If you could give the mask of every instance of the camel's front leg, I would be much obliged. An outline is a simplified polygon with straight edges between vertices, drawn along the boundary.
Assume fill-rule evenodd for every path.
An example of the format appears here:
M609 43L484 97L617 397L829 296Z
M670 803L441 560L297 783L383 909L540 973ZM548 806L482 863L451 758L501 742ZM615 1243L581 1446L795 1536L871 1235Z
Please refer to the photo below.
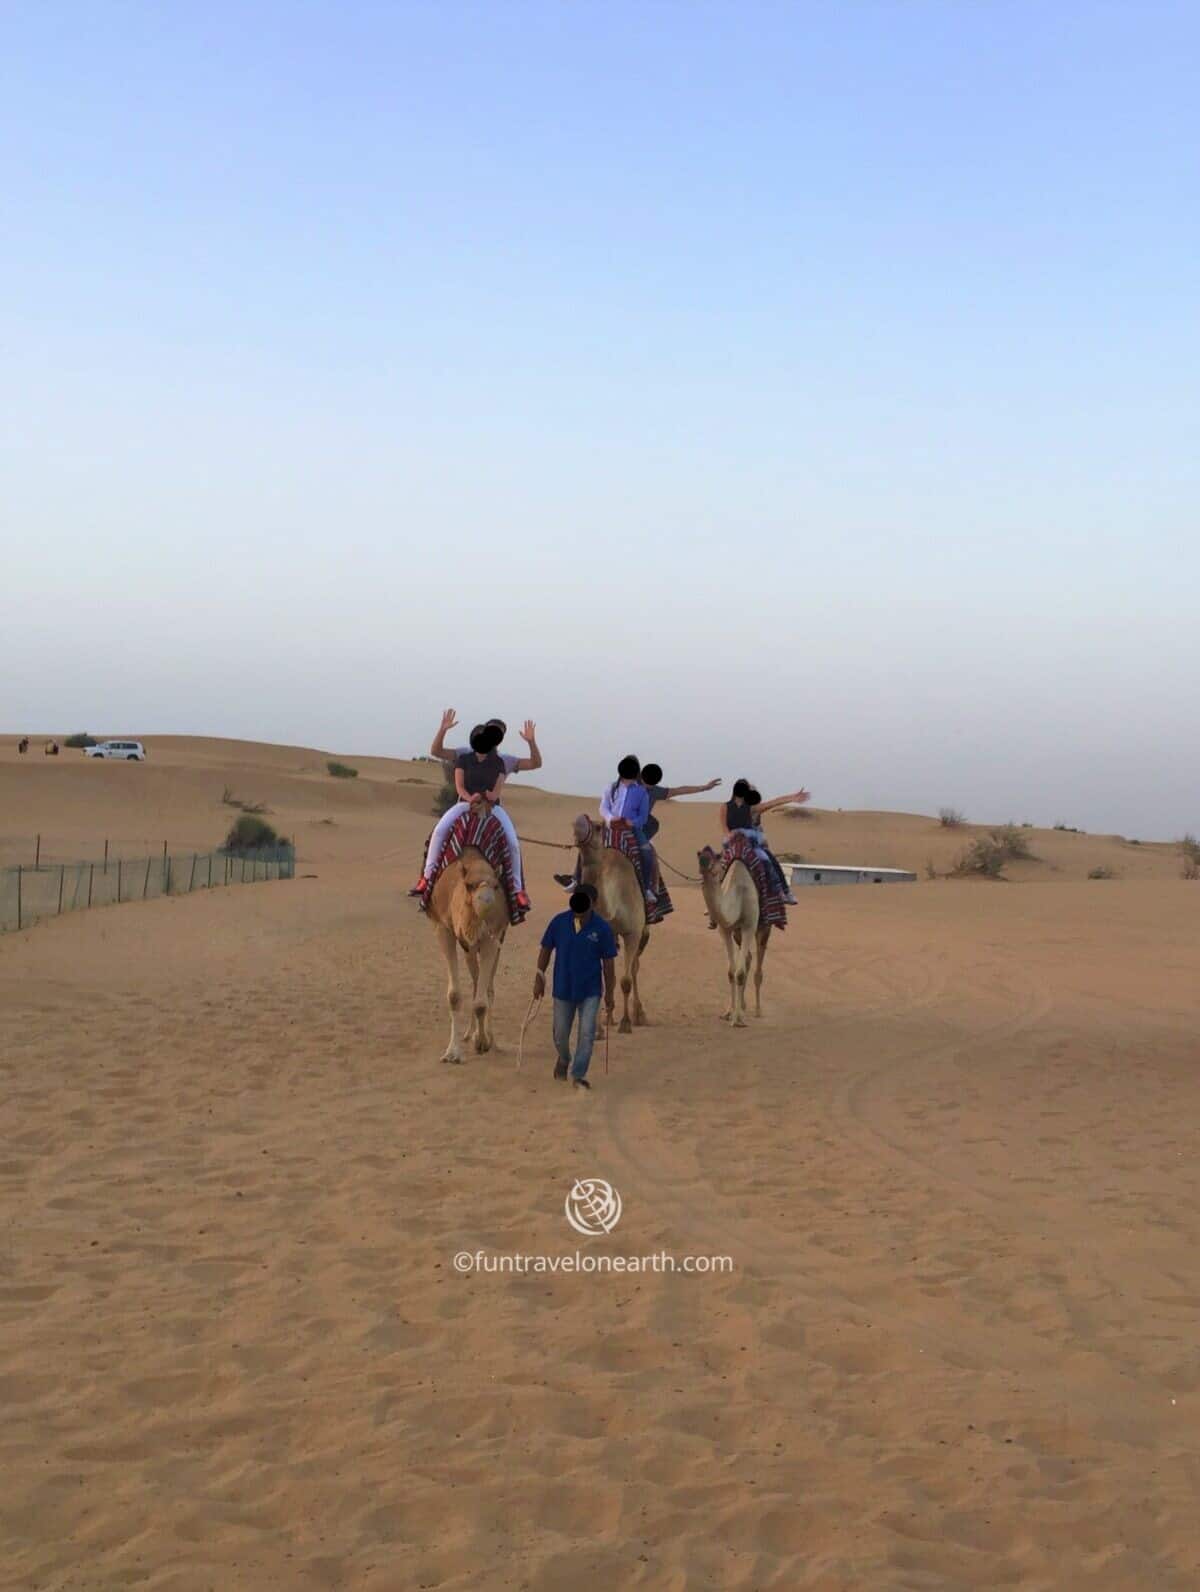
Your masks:
M735 954L733 937L729 930L720 924L720 932L727 956L727 975L729 986L729 1007L722 1015L722 1021L733 1022L737 1002L736 993L735 966Z
M479 1047L478 1043L479 1025L477 1012L480 980L479 976L480 962L478 946L473 946L464 952L472 983L471 1016L466 1035L466 1045L478 1051Z
M647 929L642 933L637 951L633 958L631 970L632 977L633 1021L637 1026L648 1026L648 1020L640 995L640 963L649 941L649 933Z
M770 925L766 925L759 928L756 938L756 954L754 979L755 985L755 1018L762 1018L761 991L763 976L763 966L771 930Z
M734 1027L747 1027L746 1012L746 990L750 974L751 958L751 949L743 933L732 955L732 973L734 989L733 1011L731 1021Z
M495 974L500 952L500 942L489 937L481 944L478 962L478 972L474 995L474 1047L477 1053L485 1053L493 1047L491 1015Z
M623 1034L630 1034L633 1030L630 1012L631 997L633 989L633 971L636 965L637 950L634 936L627 934L622 936L624 959L621 981L621 988L623 999L623 1012L618 1031Z
M456 937L452 930L439 924L437 931L439 944L448 970L448 1001L451 1023L450 1041L441 1059L445 1062L460 1063L462 1059L462 997L459 985L458 946Z

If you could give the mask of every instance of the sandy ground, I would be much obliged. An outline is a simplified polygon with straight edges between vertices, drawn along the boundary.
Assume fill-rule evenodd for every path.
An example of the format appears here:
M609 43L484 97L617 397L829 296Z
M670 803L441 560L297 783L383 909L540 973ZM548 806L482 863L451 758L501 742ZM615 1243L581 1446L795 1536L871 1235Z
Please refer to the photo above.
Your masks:
M0 938L0 1538L0 1587L352 1589L1193 1588L1200 1577L1198 1050L1200 885L1182 882L1171 848L1035 830L1015 884L946 881L806 892L768 959L765 1020L740 1033L721 1026L725 962L693 887L677 881L677 914L652 937L643 983L653 1025L597 1055L592 1096L554 1084L545 1021L514 1068L540 922L561 903L549 877L561 854L528 848L534 919L510 935L498 983L498 1053L452 1069L436 1062L447 1035L442 973L430 932L404 896L428 822L429 769L362 758L358 782L334 782L306 749L155 739L147 766L0 756L0 822L8 860L40 829L51 853L87 855L93 838L212 845L229 821L222 790L265 803L300 844L300 879L88 912ZM925 817L827 813L773 829L778 846L824 860L941 867L962 842ZM456 1252L573 1254L732 1256L731 1275L456 1275ZM578 1239L562 1215L569 1182L593 1174L619 1187L625 1214L609 1239ZM691 802L665 812L662 853L689 872L714 810ZM529 791L512 798L522 833L561 840L581 801ZM1116 866L1120 880L1087 881L1096 864Z

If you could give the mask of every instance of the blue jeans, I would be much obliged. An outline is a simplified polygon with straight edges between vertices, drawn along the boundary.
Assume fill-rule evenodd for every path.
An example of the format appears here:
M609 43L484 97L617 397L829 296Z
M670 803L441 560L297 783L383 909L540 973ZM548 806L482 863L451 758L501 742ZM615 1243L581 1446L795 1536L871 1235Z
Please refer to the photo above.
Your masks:
M656 866L653 848L642 827L635 826L633 831L639 847L641 857L643 872L644 889L654 895L655 891L654 881L656 876Z
M553 1036L559 1063L569 1068L572 1077L582 1078L586 1076L594 1044L601 996L596 995L577 1002L555 998L553 1002ZM573 1065L570 1050L571 1032L577 1014L579 1021L576 1049Z

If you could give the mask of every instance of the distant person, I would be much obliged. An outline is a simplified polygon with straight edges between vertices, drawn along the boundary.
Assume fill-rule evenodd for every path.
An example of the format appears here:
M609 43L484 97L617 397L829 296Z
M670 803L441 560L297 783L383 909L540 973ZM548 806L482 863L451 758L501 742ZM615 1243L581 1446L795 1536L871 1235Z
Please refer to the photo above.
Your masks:
M597 894L594 886L582 883L571 893L568 910L553 916L542 937L533 987L534 998L540 999L545 994L545 974L552 954L554 958L553 1003L553 1033L557 1059L553 1077L565 1080L569 1074L575 1087L590 1088L587 1073L594 1044L602 988L608 1020L611 1024L615 1000L615 959L618 947L610 924L594 910ZM572 1028L579 1021L574 1057L571 1053Z
M20 755L24 755L27 751L30 743L28 736L19 739L17 748Z
M657 896L653 886L655 867L652 850L645 829L650 813L649 797L640 779L641 765L637 756L629 755L620 760L617 769L617 779L603 791L600 803L600 815L608 823L619 820L628 824L636 840L642 863L642 882L646 904L653 909L657 903Z

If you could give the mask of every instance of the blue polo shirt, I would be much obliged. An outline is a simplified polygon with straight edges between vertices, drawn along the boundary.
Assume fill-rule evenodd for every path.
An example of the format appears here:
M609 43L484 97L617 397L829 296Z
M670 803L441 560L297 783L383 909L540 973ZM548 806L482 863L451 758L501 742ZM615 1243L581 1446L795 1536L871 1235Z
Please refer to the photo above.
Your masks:
M574 914L569 909L550 919L540 945L554 951L553 995L555 999L577 1003L602 994L602 962L616 957L617 950L616 940L609 923L593 910L581 929L576 931Z

